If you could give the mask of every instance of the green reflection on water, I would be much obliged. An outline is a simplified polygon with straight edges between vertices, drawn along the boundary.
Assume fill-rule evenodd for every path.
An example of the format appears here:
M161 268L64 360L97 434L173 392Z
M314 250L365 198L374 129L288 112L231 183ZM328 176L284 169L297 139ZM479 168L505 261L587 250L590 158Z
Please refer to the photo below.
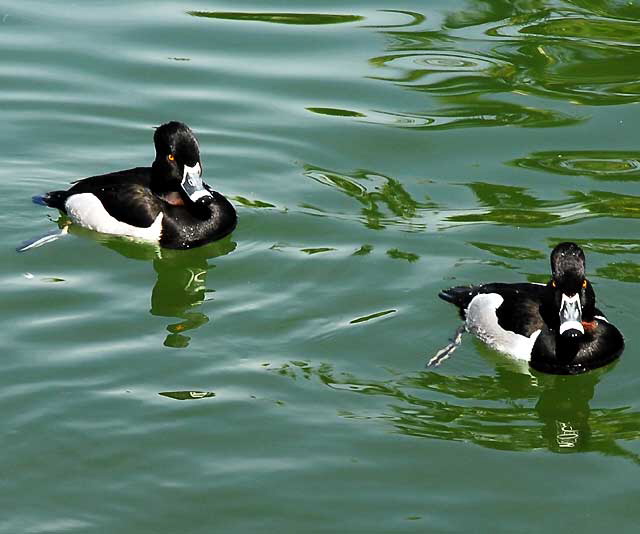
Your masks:
M595 191L587 192L576 191L569 193L575 203L579 204L593 214L610 217L623 218L640 218L640 197L633 195L629 195L614 193L606 191Z
M636 254L640 253L640 240L636 239L602 238L586 238L584 239L574 239L574 241L584 249L602 254L615 255L626 253L631 253ZM558 237L553 237L548 239L552 246L565 240Z
M490 222L504 225L538 227L548 227L564 224L573 224L587 218L594 217L640 218L640 197L604 191L568 191L566 200L556 201L539 200L530 191L522 187L475 182L467 185L476 196L480 205L492 209L481 212L470 212L458 215L450 215L446 220L451 222L466 223Z
M617 263L611 263L604 267L598 268L595 273L600 277L626 282L640 283L640 265L632 262L619 262Z
M599 180L636 181L640 180L640 152L628 151L587 150L583 151L557 151L535 152L526 157L513 160L509 164L518 167L571 176L588 176Z
M394 259L398 259L405 260L411 263L416 261L419 259L419 255L413 253L400 250L396 248L397 249L391 249L386 252L388 256Z
M356 324L369 321L376 318L382 317L389 314L396 312L398 310L392 309L390 310L378 312L365 316L354 319L350 321L350 324Z
M470 242L470 244L478 248L499 256L511 259L526 260L542 259L546 257L546 255L538 251L521 247L502 245L478 242Z
M463 96L497 95L504 93L534 95L589 105L611 105L640 101L640 57L637 49L639 25L637 19L623 20L609 13L623 12L629 17L639 9L622 10L607 2L599 3L595 11L611 18L595 18L592 11L595 6L588 2L572 2L576 8L559 7L547 1L510 2L470 0L463 9L449 11L440 28L384 31L392 40L388 50L395 53L372 58L372 64L396 74L379 78L436 96ZM495 125L514 112L523 126L560 125L576 122L585 118L560 114L552 110L525 106L517 113L504 98L493 107L505 106L505 112L493 111ZM468 39L461 30L487 25L483 38ZM442 109L422 114L435 119L442 116Z
M357 250L352 254L355 256L362 256L370 254L373 250L374 248L373 246L368 244L364 244Z
M594 40L599 41L603 40L614 41L627 44L640 44L639 28L638 23L615 20L597 20L575 17L563 17L558 19L551 20L538 24L534 24L520 29L520 33L542 35L556 37L578 37L584 40Z
M305 25L320 25L356 22L364 19L364 17L355 15L324 14L306 13L269 13L227 12L187 11L190 16L217 19L243 21L255 21L282 24Z
M334 108L318 107L307 107L306 109L309 111L317 114L333 116L350 117L366 117L366 115L355 111L343 109Z
M370 229L382 229L388 224L393 224L395 221L383 212L381 205L385 205L391 214L402 220L410 221L418 216L420 210L432 209L438 206L427 198L424 202L415 200L399 180L365 170L359 170L347 175L312 165L305 165L304 170L306 176L320 183L331 187L356 200L363 205L361 212L364 223Z
M490 211L482 213L471 213L450 216L446 219L453 222L489 222L517 226L548 226L562 221L561 215L550 212L561 204L555 202L548 202L540 200L528 192L526 188L514 186L492 184L481 182L468 184L482 206L491 207Z
M283 376L295 379L300 376L308 380L316 378L332 389L367 395L387 397L391 400L386 411L373 418L390 423L400 433L416 437L454 441L464 441L488 448L513 451L526 451L545 448L558 453L581 452L595 452L627 458L640 464L640 456L617 445L616 440L635 440L640 438L640 412L631 412L627 407L592 409L590 405L597 383L615 364L603 370L576 376L529 375L511 371L499 365L494 376L449 376L433 372L428 372L381 381L366 381L347 373L336 373L331 365L325 363L315 366L303 361L293 361L268 369ZM372 417L354 412L341 411L342 416L368 421ZM447 400L433 400L434 393L438 399L444 395Z
M459 128L513 126L536 128L560 127L573 125L586 120L582 117L572 116L561 112L549 110L541 110L512 103L483 100L466 101L450 98L442 103L449 104L434 110L407 112L376 112L367 116L367 122L378 124L385 124L397 127L421 130L446 130Z
M270 203L258 200L251 200L241 196L236 196L232 198L236 202L246 207L257 208L272 208L277 207Z
M634 20L640 20L640 5L630 1L594 0L567 0L567 3L583 9L588 13L605 17Z

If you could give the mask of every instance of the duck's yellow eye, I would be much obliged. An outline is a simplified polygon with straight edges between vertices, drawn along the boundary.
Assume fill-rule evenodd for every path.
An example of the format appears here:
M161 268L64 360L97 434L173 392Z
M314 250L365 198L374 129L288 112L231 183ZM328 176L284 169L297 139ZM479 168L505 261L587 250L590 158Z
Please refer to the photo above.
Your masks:
M554 280L553 279L551 283L552 287L554 287L555 289L556 285L556 284Z
M175 156L173 154L169 154L167 157L169 161L173 161L175 160Z
M587 281L588 280L584 279L582 284L582 288L585 289L587 288Z

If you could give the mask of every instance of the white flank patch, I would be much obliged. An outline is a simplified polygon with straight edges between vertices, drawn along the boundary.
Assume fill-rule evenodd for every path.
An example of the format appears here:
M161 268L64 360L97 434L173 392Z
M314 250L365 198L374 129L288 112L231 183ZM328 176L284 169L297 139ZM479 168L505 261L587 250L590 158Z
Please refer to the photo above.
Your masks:
M162 230L162 222L163 214L159 213L154 222L148 227L137 227L117 220L107 212L99 199L94 195L90 193L82 193L70 196L66 201L65 206L68 214L72 221L82 226L98 232L109 234L129 236L149 241L159 241Z
M466 311L466 326L469 331L491 347L518 359L529 361L531 357L531 352L534 344L541 331L537 330L528 337L503 329L498 323L496 311L504 301L503 297L495 293L476 295L471 301Z

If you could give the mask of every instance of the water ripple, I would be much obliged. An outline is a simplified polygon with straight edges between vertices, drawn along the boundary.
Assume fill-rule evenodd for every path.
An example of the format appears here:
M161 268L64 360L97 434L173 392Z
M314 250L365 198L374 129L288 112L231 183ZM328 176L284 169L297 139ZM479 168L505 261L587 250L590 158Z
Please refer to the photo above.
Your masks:
M573 224L590 218L601 217L628 218L633 219L640 218L640 196L615 193L606 191L569 191L564 200L544 200L539 198L526 188L477 182L467 185L476 196L479 204L490 209L475 208L450 215L445 220L456 223L490 223L513 226L538 227L544 226L548 227L567 224Z
M405 188L400 181L391 177L364 170L360 170L350 174L344 174L310 165L305 165L305 176L319 183L330 187L355 200L362 205L360 219L369 229L381 229L389 225L403 225L415 230L416 226L416 218L420 227L420 219L438 206L427 198L423 201L416 200ZM325 209L320 211L328 213Z
M396 54L374 58L371 62L381 68L396 70L401 76L395 78L379 77L434 95L483 94L501 92L525 93L594 105L609 105L640 100L640 75L628 66L637 62L640 40L637 36L640 25L636 20L625 20L607 15L599 16L585 10L558 10L536 7L498 6L474 1L474 10L451 11L438 29L384 32L393 40L390 47Z
M586 176L600 180L631 181L640 180L640 152L628 151L586 150L582 151L560 151L535 152L526 157L513 160L509 163L519 167L570 176Z
M606 455L611 453L612 445L617 455L640 463L639 455L613 444L618 440L631 441L640 438L640 412L630 411L626 408L590 408L595 387L607 370L581 375L578 380L569 380L565 377L519 375L504 368L494 376L457 377L428 372L413 376L396 377L383 381L366 380L347 373L337 373L330 364L315 365L303 362L290 362L269 370L294 379L301 373L307 378L314 377L332 390L372 396L382 396L392 400L383 414L376 415L375 419L386 421L400 433L412 436L449 441L466 441L478 446L501 450L526 451L544 448L557 452L599 452ZM368 420L372 417L349 411L345 417Z

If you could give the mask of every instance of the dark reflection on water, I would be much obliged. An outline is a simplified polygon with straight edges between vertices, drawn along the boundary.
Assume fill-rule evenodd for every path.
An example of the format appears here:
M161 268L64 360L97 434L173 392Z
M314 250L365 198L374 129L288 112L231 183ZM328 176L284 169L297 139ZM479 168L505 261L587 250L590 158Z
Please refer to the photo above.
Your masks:
M211 392L197 391L172 391L170 392L159 392L159 395L177 400L197 400L214 397L215 393Z
M366 117L366 115L362 113L350 110L336 108L318 107L308 107L307 110L314 113L322 115L336 116L343 117Z
M156 282L152 290L150 313L156 316L178 318L182 321L168 324L167 329L168 333L164 342L165 347L184 348L188 346L191 338L184 333L196 329L207 323L209 319L205 314L195 308L204 302L207 294L215 290L206 288L208 271L216 266L207 264L209 259L225 255L235 250L236 244L230 236L211 244L188 250L176 250L164 249L154 245L96 233L86 229L72 225L69 232L92 238L104 246L128 258L146 261L151 261L156 274Z
M250 12L217 12L195 11L188 11L187 13L192 16L205 18L240 21L255 21L282 24L303 25L318 25L335 24L362 21L364 17L355 15L336 14L298 13L280 12L282 13Z
M349 174L342 174L323 168L305 164L304 171L305 175L321 184L329 186L354 199L363 205L361 212L361 218L367 228L376 229L382 229L391 224L397 224L398 220L404 220L414 225L413 219L417 218L421 210L435 209L438 206L427 198L423 201L415 200L399 181L391 177L365 170L358 170ZM383 206L385 205L390 215L385 214ZM313 206L305 206L316 210ZM416 225L417 229L424 225Z
M544 448L557 453L572 452L594 452L627 458L640 465L640 456L619 446L617 440L635 440L640 438L640 412L631 412L627 407L592 409L590 405L597 383L613 367L576 376L531 375L513 371L498 365L495 376L450 376L430 372L384 381L366 381L346 373L336 373L330 364L322 364L316 367L306 362L295 361L270 370L292 378L318 379L332 389L389 398L388 411L373 418L388 421L399 432L411 436L452 441L463 441L494 449L514 451L526 451ZM372 417L352 412L340 412L345 417L367 420ZM431 399L433 393L437 394L438 400Z

